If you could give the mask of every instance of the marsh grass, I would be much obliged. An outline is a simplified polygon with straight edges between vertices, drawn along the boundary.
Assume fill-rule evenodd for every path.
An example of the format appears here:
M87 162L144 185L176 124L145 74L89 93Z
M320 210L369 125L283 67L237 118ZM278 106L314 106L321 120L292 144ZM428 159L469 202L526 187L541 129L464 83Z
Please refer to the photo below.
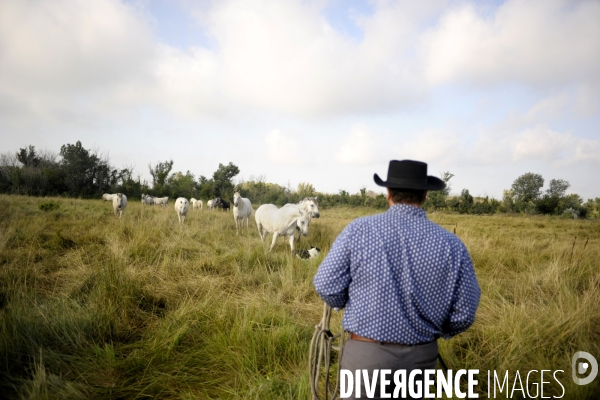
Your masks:
M338 233L354 218L372 212L368 209L337 208L324 210L321 218L312 221L308 238L302 238L298 247L320 246L322 253L317 259L306 261L292 257L285 241L280 240L271 254L259 238L254 222L236 237L232 213L192 209L184 225L179 225L173 208L145 207L131 200L121 220L114 218L110 204L94 200L48 199L0 195L0 391L10 398L53 399L157 398L308 399L310 394L307 369L308 344L322 313L322 304L312 287L312 276ZM470 330L449 341L440 341L440 351L450 368L479 368L482 397L487 393L486 370L509 371L511 383L516 372L545 369L566 371L558 376L569 399L598 398L598 380L587 386L576 386L571 379L571 357L578 349L600 355L600 227L599 222L542 217L478 217L435 213L430 218L461 237L471 252L483 293L476 322ZM562 388L551 377L543 395L561 395ZM39 205L50 202L60 205L44 212ZM333 316L332 329L339 329L340 312Z

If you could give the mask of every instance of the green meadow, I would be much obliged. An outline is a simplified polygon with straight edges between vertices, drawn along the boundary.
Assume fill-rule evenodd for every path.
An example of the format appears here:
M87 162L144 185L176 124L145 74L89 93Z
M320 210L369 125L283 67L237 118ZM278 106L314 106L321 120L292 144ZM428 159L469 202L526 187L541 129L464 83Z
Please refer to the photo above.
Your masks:
M312 288L312 277L336 236L353 218L378 212L370 208L321 208L321 218L312 220L308 237L297 242L298 248L321 247L321 256L308 261L293 257L286 242L279 240L273 252L268 252L270 237L262 244L252 216L249 230L236 235L232 212L191 210L183 226L178 223L172 202L165 208L144 206L132 198L120 221L114 217L111 204L96 200L27 197L0 195L0 394L8 399L309 399L308 352L314 328L321 318L322 303ZM448 341L440 340L440 352L451 369L480 369L479 398L487 398L487 370L502 376L508 371L511 391L518 371L525 387L528 371L555 370L560 384L549 374L544 375L544 395L573 399L600 399L600 377L588 386L576 386L571 377L571 357L579 349L600 356L600 221L563 219L559 217L508 215L480 216L434 213L429 218L461 237L471 253L482 292L476 322L470 330ZM540 373L530 374L528 390L533 398L541 382ZM518 384L514 393L496 393L496 398L524 398ZM332 331L339 332L340 312L332 319Z

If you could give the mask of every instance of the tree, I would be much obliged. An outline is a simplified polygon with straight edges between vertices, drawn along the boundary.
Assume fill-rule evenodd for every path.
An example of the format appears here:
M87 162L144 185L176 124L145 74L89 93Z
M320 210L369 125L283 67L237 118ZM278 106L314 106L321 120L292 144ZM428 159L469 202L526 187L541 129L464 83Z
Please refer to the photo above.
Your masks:
M570 187L570 183L568 181L559 179L552 179L549 183L549 187L546 192L547 196L561 198L565 196L566 190Z
M313 197L315 193L315 189L313 185L307 182L302 182L298 184L297 194L300 199L302 199L308 197Z
M173 160L163 162L159 162L154 168L151 164L148 165L150 174L151 174L153 181L153 187L155 194L160 196L167 194L166 181L173 166Z
M516 202L526 202L538 200L541 194L541 189L544 184L544 180L541 175L532 173L527 173L517 178L513 183L511 188L515 197Z
M499 210L501 212L513 212L514 210L514 193L512 190L508 190L504 189L503 192L503 196Z
M99 193L108 188L108 183L110 167L107 160L100 159L96 152L85 149L79 140L75 145L69 144L61 146L60 154L62 157L60 168L64 174L64 181L70 195L75 196L91 197Z
M536 209L536 202L540 199L541 193L541 189L544 184L544 180L541 175L532 173L526 173L516 179L513 183L511 188L514 195L514 209L516 212L527 213L534 213Z
M111 188L112 193L120 192L125 193L131 198L141 196L141 193L146 192L148 188L147 185L141 182L141 178L138 173L137 179L134 178L134 166L125 166L120 170L113 169L110 176Z
M450 180L454 175L448 171L442 173L441 178L446 184L446 186L443 190L433 191L428 191L427 199L424 205L424 208L427 209L433 208L434 211L438 209L442 209L447 207L446 200L450 193L451 187L449 183Z
M588 199L588 201L582 206L586 209L585 213L588 217L593 218L600 218L600 197L596 197L595 199Z
M173 160L163 162L159 162L154 169L150 163L149 166L149 171L153 179L153 185L164 185L169 174L173 166Z
M561 200L565 198L566 190L570 187L569 181L552 179L549 184L549 187L541 198L537 202L536 207L537 211L543 214L558 214L562 213L560 208Z
M471 210L472 205L473 207L474 200L467 189L463 189L459 198L459 202L458 209L459 213L463 214L464 213L469 213Z
M181 172L177 172L171 175L168 179L168 184L170 188L170 196L174 198L183 197L190 198L195 197L196 193L196 185L194 175L188 170L185 175Z
M218 168L213 174L214 194L218 197L228 198L233 196L233 185L232 180L240 171L238 167L231 162L227 166L220 163Z
M201 175L198 179L196 186L197 191L198 195L198 198L203 199L210 199L214 198L213 184L212 180L207 179L205 176Z
M17 155L17 159L26 167L38 167L40 162L35 151L35 147L31 145L27 147L29 148L21 149Z
M571 209L578 212L583 208L583 199L577 194L573 193L562 197L559 202L557 209L557 213L560 214L564 213L566 210Z

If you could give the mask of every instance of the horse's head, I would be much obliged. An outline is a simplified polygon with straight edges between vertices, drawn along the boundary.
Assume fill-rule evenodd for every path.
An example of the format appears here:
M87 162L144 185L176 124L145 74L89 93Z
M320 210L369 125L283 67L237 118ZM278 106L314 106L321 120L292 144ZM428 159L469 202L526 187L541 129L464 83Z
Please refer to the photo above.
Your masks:
M240 196L239 192L235 192L234 194L233 201L234 207L238 207L240 200Z
M123 194L118 192L115 198L116 203L117 207L117 209L121 209L122 208L123 200Z
M309 212L311 217L314 218L319 218L320 214L318 208L318 202L316 197L313 198L311 197L303 200L304 209L308 212Z
M309 213L299 209L300 217L297 219L296 224L300 231L303 236L306 236L308 233L308 228L310 220L310 216Z

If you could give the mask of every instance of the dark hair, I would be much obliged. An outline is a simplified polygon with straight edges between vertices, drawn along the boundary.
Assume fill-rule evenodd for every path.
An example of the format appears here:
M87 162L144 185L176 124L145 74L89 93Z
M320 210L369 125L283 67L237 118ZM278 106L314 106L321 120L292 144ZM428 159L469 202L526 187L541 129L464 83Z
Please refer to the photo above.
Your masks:
M392 201L396 204L421 204L425 203L427 191L425 190L401 189L389 188L392 197Z

